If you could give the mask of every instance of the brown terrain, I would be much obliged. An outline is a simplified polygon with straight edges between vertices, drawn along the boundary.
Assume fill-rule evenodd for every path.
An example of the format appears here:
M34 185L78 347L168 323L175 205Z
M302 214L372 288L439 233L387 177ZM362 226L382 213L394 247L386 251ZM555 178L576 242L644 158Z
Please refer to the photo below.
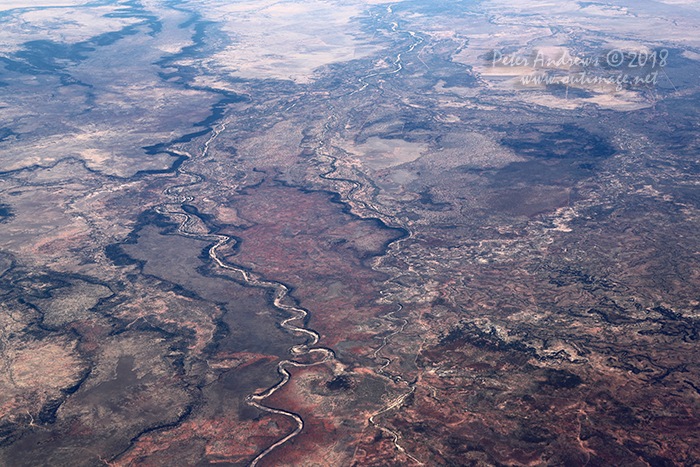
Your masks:
M700 251L699 132L700 13L692 2L563 2L547 6L513 1L433 2L122 1L103 3L33 1L1 6L0 80L0 465L15 466L517 466L700 466ZM531 59L538 53L599 58L600 65L548 66L493 64L497 52ZM585 72L590 76L656 78L622 85L573 82L523 85L522 76L545 71L559 78Z

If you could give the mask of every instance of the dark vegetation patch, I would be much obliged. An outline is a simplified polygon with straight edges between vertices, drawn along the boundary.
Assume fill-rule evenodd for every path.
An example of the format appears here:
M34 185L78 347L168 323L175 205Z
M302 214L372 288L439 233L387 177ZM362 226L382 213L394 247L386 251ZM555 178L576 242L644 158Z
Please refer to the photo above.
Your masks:
M501 140L502 144L514 150L519 155L547 160L551 159L582 160L608 158L616 152L613 147L601 137L593 134L584 129L573 124L563 124L558 131L542 131L535 125L527 125L510 129L506 137Z
M566 370L551 369L547 369L546 373L547 381L543 384L551 386L557 389L563 388L566 389L572 389L582 384L583 380L578 376Z
M326 383L326 387L330 390L334 391L341 390L347 390L353 388L352 381L347 375L338 375L333 379L327 382Z
M6 140L12 136L17 136L17 133L13 132L11 129L7 128L0 128L0 142L2 142Z
M14 214L9 205L5 204L0 204L0 222L4 221L14 216Z
M523 352L531 353L533 351L520 342L506 342L497 335L497 331L493 328L489 331L484 331L478 328L472 323L463 323L442 336L439 341L439 346L445 346L453 344L467 343L477 348L494 352L510 350L522 351Z

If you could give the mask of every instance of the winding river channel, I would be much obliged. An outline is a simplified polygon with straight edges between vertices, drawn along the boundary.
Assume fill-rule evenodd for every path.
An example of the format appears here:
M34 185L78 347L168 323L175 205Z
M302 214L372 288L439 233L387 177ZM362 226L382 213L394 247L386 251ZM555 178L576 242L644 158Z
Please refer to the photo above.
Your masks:
M185 160L175 168L175 178L187 177L190 181L165 189L164 194L170 201L154 208L157 212L179 221L177 231L179 235L212 242L207 252L209 257L219 268L228 271L247 285L274 291L273 305L291 316L280 322L281 327L292 333L306 337L306 342L292 347L289 352L295 357L313 354L319 355L310 363L301 363L291 359L283 360L278 363L277 370L281 377L280 381L265 391L250 394L245 398L248 404L264 412L286 416L294 420L296 424L295 430L261 451L248 466L254 467L265 457L277 448L301 433L304 427L304 421L298 414L264 405L263 401L288 383L291 377L288 368L318 365L336 359L333 349L316 346L320 339L318 332L293 323L302 323L308 314L307 310L284 303L290 289L281 283L265 280L253 273L222 260L217 253L219 248L234 241L233 237L217 234L203 234L192 230L197 223L197 218L183 210L183 205L194 201L194 197L187 194L187 188L203 182L205 177L185 169L189 162L206 157L212 142L226 129L226 121L212 128L200 156L177 150L169 150ZM406 319L393 317L403 307L399 304L397 310L380 317L390 325L400 323L394 332L382 338L382 343L374 352L373 357L381 366L376 373L397 383L404 383L410 389L368 417L369 423L390 436L397 450L419 465L425 465L408 453L399 443L400 436L393 431L378 424L375 418L401 405L415 390L415 385L385 372L392 360L380 354L393 336L403 331L408 324ZM414 41L408 50L398 54L393 61L394 69L371 73L359 78L360 87L352 93L360 92L370 86L367 80L374 77L398 73L402 70L401 55L412 51L423 42L422 38L410 31L398 31L397 23L391 23L392 32L408 33ZM347 195L351 198L360 185L356 180L332 178L337 159L319 147L317 152L330 160L330 170L320 176L325 179L346 182L354 186ZM332 130L327 123L326 132ZM392 243L403 241L405 237Z
M247 403L265 412L288 416L296 422L296 429L264 450L250 462L250 466L254 467L265 456L300 433L305 425L303 419L297 414L263 405L261 401L269 397L286 384L291 376L287 367L303 367L317 365L336 358L333 350L321 347L313 347L318 343L320 338L317 332L292 324L296 321L301 323L308 314L307 310L282 303L289 292L288 288L281 283L263 280L256 275L236 266L226 263L219 258L217 251L220 247L233 241L231 237L224 235L195 233L190 229L197 223L196 218L182 210L182 205L194 201L194 197L183 193L187 188L202 182L205 177L185 170L184 163L176 169L176 177L185 176L190 178L190 182L167 188L164 193L171 201L155 208L157 212L180 221L177 231L179 235L214 242L208 251L209 258L221 268L231 272L249 286L274 290L274 306L291 315L280 323L281 327L293 333L306 336L306 343L293 346L290 350L291 354L298 357L304 355L319 354L321 358L311 363L300 363L293 360L282 360L276 367L282 378L278 383L262 392L248 395L246 399ZM225 128L224 123L211 131L209 139L205 143L201 157L205 157L211 143ZM191 162L195 157L189 153L177 152Z

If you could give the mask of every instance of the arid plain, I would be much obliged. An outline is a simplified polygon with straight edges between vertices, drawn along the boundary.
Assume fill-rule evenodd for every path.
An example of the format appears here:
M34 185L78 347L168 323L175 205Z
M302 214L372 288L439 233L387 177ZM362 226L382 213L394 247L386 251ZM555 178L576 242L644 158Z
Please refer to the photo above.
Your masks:
M11 466L653 466L700 466L700 240L700 86L700 9L691 1L606 2L432 1L32 1L0 4L0 464Z

